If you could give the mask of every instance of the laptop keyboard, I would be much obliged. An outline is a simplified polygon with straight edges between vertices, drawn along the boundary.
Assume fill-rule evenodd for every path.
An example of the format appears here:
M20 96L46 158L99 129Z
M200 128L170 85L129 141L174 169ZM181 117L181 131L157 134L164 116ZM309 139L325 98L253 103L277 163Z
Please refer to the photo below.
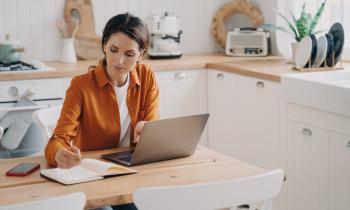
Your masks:
M130 154L125 154L118 156L118 160L119 159L125 162L131 162L132 157L132 153L128 153Z

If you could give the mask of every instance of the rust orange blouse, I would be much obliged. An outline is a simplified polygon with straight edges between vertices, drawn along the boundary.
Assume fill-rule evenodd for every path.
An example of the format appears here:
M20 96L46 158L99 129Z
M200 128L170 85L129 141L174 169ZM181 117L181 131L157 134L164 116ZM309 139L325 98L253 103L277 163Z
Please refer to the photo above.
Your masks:
M45 153L46 158L50 166L56 166L55 154L58 149L64 147L68 148L71 142L83 151L105 149L117 147L119 143L121 129L118 104L114 89L109 81L103 64L99 63L94 69L85 74L73 78L67 91L66 96L58 122L51 138L46 146ZM148 65L142 64L137 64L136 68L130 72L130 83L128 88L126 101L131 120L130 145L134 146L136 145L132 142L134 129L138 121L142 120L147 121L154 120L159 118L159 89L153 71Z

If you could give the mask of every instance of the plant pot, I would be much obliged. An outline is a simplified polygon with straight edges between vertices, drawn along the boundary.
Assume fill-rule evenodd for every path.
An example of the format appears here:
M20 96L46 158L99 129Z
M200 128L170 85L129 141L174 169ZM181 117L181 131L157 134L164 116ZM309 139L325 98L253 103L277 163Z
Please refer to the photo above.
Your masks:
M299 42L293 42L292 44L291 42L292 54L292 63L295 64L295 56L298 46L299 46Z

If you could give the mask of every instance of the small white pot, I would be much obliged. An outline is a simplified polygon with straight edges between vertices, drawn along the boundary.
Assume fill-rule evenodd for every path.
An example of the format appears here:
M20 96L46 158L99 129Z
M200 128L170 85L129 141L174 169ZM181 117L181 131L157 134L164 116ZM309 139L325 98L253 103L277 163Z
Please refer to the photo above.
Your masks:
M293 42L292 44L291 42L292 54L292 61L294 65L295 63L295 56L297 49L299 45L299 42Z
M74 39L72 38L62 39L63 42L62 53L61 61L65 63L76 63L77 61L76 52L74 46Z

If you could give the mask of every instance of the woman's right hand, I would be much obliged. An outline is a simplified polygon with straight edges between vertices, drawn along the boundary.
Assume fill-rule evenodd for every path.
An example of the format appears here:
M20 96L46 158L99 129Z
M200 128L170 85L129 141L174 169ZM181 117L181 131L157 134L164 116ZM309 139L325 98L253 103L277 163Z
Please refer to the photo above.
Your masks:
M81 160L81 156L79 148L72 146L69 150L65 148L62 148L58 149L55 155L55 160L57 163L57 167L60 168L66 169L71 168L80 164Z

